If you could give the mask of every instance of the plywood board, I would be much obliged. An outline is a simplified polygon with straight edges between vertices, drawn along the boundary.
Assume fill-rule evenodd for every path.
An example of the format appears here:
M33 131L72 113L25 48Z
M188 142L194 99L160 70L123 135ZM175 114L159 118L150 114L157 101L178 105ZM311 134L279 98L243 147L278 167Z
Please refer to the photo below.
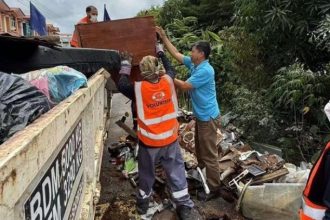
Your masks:
M156 38L154 18L151 15L146 17L140 17L125 19L116 20L104 22L100 22L91 24L76 25L76 29L78 33L81 47L88 48L111 49L122 51L128 51L133 54L133 65L137 66L142 58L147 55L155 55L155 50Z

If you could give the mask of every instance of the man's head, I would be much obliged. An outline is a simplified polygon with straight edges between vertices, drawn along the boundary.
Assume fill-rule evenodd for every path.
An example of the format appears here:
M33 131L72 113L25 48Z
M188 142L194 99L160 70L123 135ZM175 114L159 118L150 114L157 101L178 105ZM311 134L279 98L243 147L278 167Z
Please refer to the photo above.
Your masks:
M142 58L142 59L140 62L139 66L141 73L141 77L142 75L143 79L154 83L158 81L160 75L164 74L165 72L163 65L160 63L156 57L152 56L149 55Z
M86 9L86 12L87 16L91 22L97 22L98 11L96 7L92 6L88 6Z
M211 52L211 47L209 42L205 41L198 41L192 46L191 53L191 57L192 61L194 64L198 64L207 59L208 59Z

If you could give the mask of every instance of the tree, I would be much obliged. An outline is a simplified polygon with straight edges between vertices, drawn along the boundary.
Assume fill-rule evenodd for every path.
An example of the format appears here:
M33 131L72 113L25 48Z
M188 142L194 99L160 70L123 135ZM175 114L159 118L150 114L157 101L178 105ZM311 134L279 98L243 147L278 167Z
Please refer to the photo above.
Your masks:
M324 64L330 61L330 56L329 52L316 47L310 40L310 36L317 28L320 23L330 10L330 5L327 0L305 0L301 1L289 0L253 0L249 1L241 0L235 0L236 13L235 20L237 25L242 27L248 32L257 36L260 45L263 50L265 63L272 66L276 70L283 66L287 66L293 64L298 58L298 61L305 64L313 70L320 70Z

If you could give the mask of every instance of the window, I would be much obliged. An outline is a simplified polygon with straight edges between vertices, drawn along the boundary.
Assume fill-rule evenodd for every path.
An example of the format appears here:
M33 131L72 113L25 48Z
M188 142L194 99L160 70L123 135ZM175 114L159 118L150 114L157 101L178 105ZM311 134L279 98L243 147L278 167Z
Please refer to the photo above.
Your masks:
M10 21L11 19L10 23L11 25L10 24L11 30L16 30L16 19L13 17L11 17Z
M23 23L23 32L24 36L32 36L32 35L29 24L27 23Z

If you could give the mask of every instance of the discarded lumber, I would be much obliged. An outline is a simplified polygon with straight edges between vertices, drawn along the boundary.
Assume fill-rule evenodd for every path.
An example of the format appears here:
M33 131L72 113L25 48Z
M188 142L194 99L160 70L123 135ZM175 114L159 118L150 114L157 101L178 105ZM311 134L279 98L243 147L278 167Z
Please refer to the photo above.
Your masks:
M256 178L255 178L251 184L252 185L257 185L272 181L273 180L285 175L289 173L289 171L285 168L283 168L281 169L268 174L266 174L260 177Z

